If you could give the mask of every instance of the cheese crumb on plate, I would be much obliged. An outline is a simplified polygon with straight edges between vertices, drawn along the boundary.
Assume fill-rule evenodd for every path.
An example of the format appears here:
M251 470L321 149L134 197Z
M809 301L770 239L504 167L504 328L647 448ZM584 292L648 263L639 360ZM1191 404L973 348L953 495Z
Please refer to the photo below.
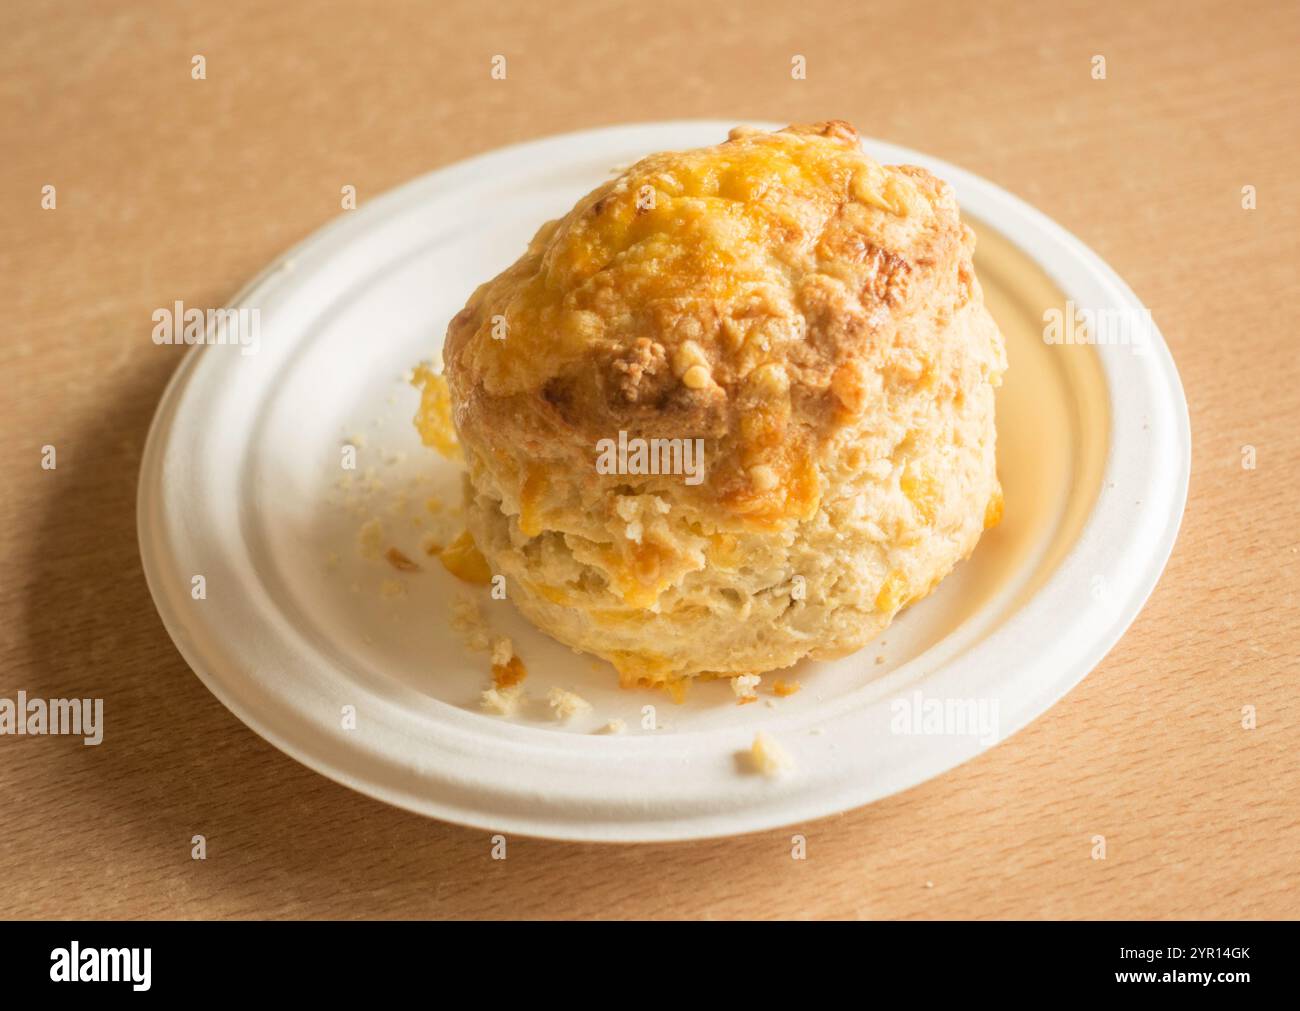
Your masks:
M781 745L769 736L761 731L755 734L749 753L752 764L757 771L770 778L776 778L793 769L794 765L793 759Z

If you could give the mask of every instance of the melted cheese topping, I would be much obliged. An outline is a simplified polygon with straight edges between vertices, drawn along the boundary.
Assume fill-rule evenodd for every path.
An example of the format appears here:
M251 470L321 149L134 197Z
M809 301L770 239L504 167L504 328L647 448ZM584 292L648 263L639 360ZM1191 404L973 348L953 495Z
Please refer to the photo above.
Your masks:
M681 334L670 334L681 374L708 361L707 350L725 350L735 371L745 375L781 357L765 338L762 315L746 312L789 285L791 272L807 270L810 260L859 259L866 253L861 236L849 241L832 219L851 203L895 217L924 219L931 209L925 197L905 174L870 160L840 124L826 124L823 132L738 133L717 147L651 156L582 200L566 218L543 227L518 265L481 288L470 305L492 303L500 312L474 314L475 331L465 361L490 394L507 395L535 389L602 340L625 338L628 327L646 323L644 312L628 319L624 310L684 302L723 307L715 323L685 316ZM686 344L705 350L703 363Z
M923 183L906 168L880 166L861 150L856 133L844 123L831 122L772 133L737 130L726 143L696 150L652 155L582 199L566 217L542 227L519 262L479 288L449 326L447 352L459 409L490 414L487 404L526 396L555 406L570 427L576 417L615 431L644 404L682 437L707 429L723 435L710 448L720 503L746 529L769 530L815 515L820 502L816 432L826 421L808 414L807 391L831 387L846 413L860 412L870 392L856 368L837 361L846 351L810 345L807 320L841 312L845 298L867 318L905 298L913 265L906 257L925 255L950 222L940 221L935 202L951 199L933 180ZM442 387L425 377L421 429L427 442L442 447L451 416ZM520 528L529 537L542 532L545 483L529 471L520 490ZM806 400L796 408L791 385L801 382Z

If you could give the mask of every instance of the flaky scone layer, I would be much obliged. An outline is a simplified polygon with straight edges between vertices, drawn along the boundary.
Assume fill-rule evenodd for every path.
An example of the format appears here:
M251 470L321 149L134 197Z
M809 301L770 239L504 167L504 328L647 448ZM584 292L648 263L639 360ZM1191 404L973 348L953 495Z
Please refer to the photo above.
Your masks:
M494 572L506 575L511 598L539 627L569 645L610 659L628 681L670 682L707 672L752 673L855 650L885 627L901 607L931 591L1002 510L996 474L993 391L1005 366L1001 336L986 310L971 262L974 240L947 185L919 167L879 165L862 152L852 126L830 122L769 133L737 129L718 147L651 155L583 198L566 217L542 226L518 262L477 290L449 326L444 353L451 413L467 463L467 515L471 531ZM700 473L609 473L598 465L600 451L623 438L702 441ZM425 390L424 416L445 409L432 382Z

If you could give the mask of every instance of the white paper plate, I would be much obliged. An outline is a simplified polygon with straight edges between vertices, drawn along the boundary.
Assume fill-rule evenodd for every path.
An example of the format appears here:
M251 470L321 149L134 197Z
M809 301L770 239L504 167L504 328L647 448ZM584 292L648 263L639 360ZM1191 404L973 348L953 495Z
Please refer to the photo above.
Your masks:
M1155 583L1175 539L1188 481L1190 441L1186 407L1174 365L1158 333L1143 355L1126 346L1051 346L1040 340L1011 343L1011 368L999 400L1000 470L1007 495L1007 518L933 595L904 613L876 644L845 660L797 667L802 692L774 703L737 706L725 682L697 686L680 707L658 694L619 691L611 670L550 641L503 603L453 580L436 562L409 576L360 557L355 548L359 520L338 488L343 440L362 431L359 467L384 482L379 503L409 484L457 501L459 476L419 444L410 422L418 397L400 378L412 364L434 354L448 320L476 285L513 261L540 222L559 215L616 167L652 151L717 143L731 123L688 121L595 130L509 147L434 173L346 213L271 266L231 304L261 310L260 348L253 356L229 346L198 347L187 356L163 396L143 455L137 526L144 568L159 612L179 651L212 692L251 728L294 758L345 785L404 808L483 829L583 840L666 840L731 834L798 822L855 807L921 782L979 753L988 738L950 721L904 733L901 718L949 700L982 702L1002 739L1045 711L1097 663L1133 620ZM1138 299L1098 257L1045 216L984 180L923 154L869 139L864 146L881 161L922 164L953 183L964 212L1011 240L994 264L976 263L996 315L1039 313L1047 275L1079 306L1141 313ZM458 592L478 593L490 624L513 638L537 697L556 684L576 691L594 704L591 715L560 725L538 704L511 722L483 714L475 704L488 679L486 658L465 652L448 619L450 601ZM744 757L760 727L792 754L794 769L776 780L753 773ZM415 558L418 529L389 520L390 539ZM621 736L593 732L616 717L629 725ZM384 597L384 580L401 582L405 596ZM646 705L655 706L657 730L642 729ZM355 707L356 729L344 729L344 707ZM1014 261L1042 266L1036 282ZM204 578L206 599L192 595L195 575ZM981 229L981 250L1000 241Z

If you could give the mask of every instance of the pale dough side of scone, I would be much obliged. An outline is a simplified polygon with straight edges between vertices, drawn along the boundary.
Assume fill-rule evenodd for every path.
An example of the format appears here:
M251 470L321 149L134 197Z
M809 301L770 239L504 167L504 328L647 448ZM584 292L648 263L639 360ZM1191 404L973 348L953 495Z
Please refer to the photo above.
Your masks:
M1001 337L985 308L971 263L975 235L961 221L949 187L919 168L879 166L862 153L850 126L831 123L768 134L739 131L717 148L652 156L582 200L566 218L544 226L519 262L478 290L450 325L445 353L453 416L467 462L467 516L471 532L494 570L507 576L512 600L536 624L563 642L610 659L629 681L665 682L706 672L751 673L852 651L877 634L904 605L928 593L970 550L1001 509L996 473L993 391L1005 366ZM635 438L704 439L706 471L697 485L679 475L598 474L597 444L623 430Z

